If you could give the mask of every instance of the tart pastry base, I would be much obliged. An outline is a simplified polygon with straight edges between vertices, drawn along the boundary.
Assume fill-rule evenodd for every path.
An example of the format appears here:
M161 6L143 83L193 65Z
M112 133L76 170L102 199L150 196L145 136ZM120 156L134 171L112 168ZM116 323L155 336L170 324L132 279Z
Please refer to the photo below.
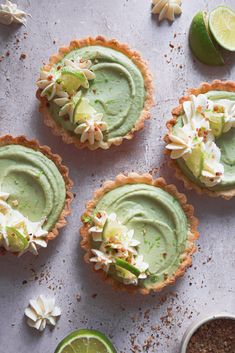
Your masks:
M179 101L180 105L172 110L173 117L165 124L170 134L171 133L175 124L176 124L178 118L181 114L183 110L183 102L190 100L190 95L194 95L196 96L200 94L204 94L212 90L225 91L235 92L235 82L231 81L226 81L214 80L211 84L207 83L203 83L197 88L190 89L187 91L187 95L182 97ZM206 194L212 197L221 197L228 200L235 196L235 188L233 189L221 191L214 191L209 189L205 187L201 187L192 182L181 170L176 161L170 158L169 165L175 169L175 175L177 179L182 180L186 189L190 190L194 189L199 195ZM163 138L167 144L170 143L169 134L168 134ZM165 153L170 156L170 151L166 149Z
M197 218L194 217L194 209L192 205L187 204L187 200L185 195L178 192L177 188L173 185L167 185L166 181L162 178L154 180L150 174L146 174L140 175L136 173L131 173L127 175L119 174L114 181L106 181L101 188L94 192L93 199L86 204L86 210L82 217L92 215L98 201L108 192L122 185L129 184L143 183L161 188L176 198L180 204L186 215L190 226L188 239L184 254L184 259L175 273L163 282L150 289L148 288L143 288L132 285L126 285L119 282L106 274L101 270L98 271L102 277L103 281L106 281L112 285L114 289L126 290L133 293L137 292L146 295L153 291L154 292L158 292L167 286L175 283L176 279L184 275L186 270L192 263L192 255L197 249L195 242L198 238L199 234L197 230L198 222ZM89 259L93 256L91 252L89 228L90 228L89 224L83 223L80 232L82 238L81 242L81 246L86 252L84 258L87 263L89 263ZM93 266L94 271L97 272L94 268Z
M49 159L53 161L63 178L65 183L66 192L66 196L65 200L64 207L57 222L52 230L48 232L46 239L47 241L52 240L57 237L59 233L59 229L63 227L67 224L66 218L71 212L71 203L73 199L73 194L71 190L73 183L69 177L69 169L62 164L62 158L57 154L53 154L48 146L40 146L38 140L29 140L24 136L20 136L14 137L10 135L6 135L1 137L0 138L0 146L11 145L15 144L16 145L20 145L39 151L43 154ZM0 253L4 253L7 252L3 249L0 249Z
M131 131L123 137L114 138L104 143L102 147L95 144L91 145L87 142L81 143L78 138L65 129L53 119L48 108L48 102L46 98L40 96L41 90L37 90L36 96L40 101L40 105L39 110L43 115L45 125L51 128L54 135L62 137L63 142L70 144L74 144L77 148L81 149L85 147L89 148L90 150L94 150L98 148L108 149L112 145L120 145L124 139L132 139L135 132L143 129L145 120L150 119L150 110L154 103L153 96L153 85L152 78L147 65L138 52L132 50L125 44L120 44L116 39L109 40L102 36L97 36L96 38L88 37L83 39L71 41L69 47L61 47L58 54L52 55L48 64L42 68L46 71L50 71L53 65L61 61L63 57L73 50L84 47L97 45L111 48L121 52L131 59L139 69L143 75L145 86L146 94L144 106L140 116Z

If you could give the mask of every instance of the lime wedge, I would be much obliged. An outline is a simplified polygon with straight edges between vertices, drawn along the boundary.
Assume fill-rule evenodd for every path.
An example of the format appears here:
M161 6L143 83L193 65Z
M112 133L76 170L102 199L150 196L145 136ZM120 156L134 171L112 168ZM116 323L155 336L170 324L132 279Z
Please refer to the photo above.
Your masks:
M63 339L59 344L56 349L54 353L111 353L117 353L117 352L111 342L99 331L82 329L72 333Z
M189 157L187 158L185 162L187 166L193 174L195 177L199 177L201 174L203 166L204 160L204 156L202 150L201 152L201 147L199 143L193 150Z
M116 258L115 261L116 265L126 270L131 273L137 277L141 274L140 270L126 261L122 259L118 258Z
M64 67L61 71L61 81L64 88L69 94L72 94L78 90L80 86L87 88L89 87L89 83L84 73L81 71L76 70L68 67Z
M125 227L116 221L110 220L108 218L104 226L103 231L103 238L104 240L108 240L114 237L116 237L121 240L123 232L126 231Z
M226 6L219 6L211 12L209 18L209 27L212 34L215 40L224 48L230 51L235 51L235 12L230 8Z
M216 114L210 113L212 114L207 114L208 119L209 117L210 127L214 136L217 137L221 136L222 133L224 128L225 122L224 114Z
M81 101L78 101L78 104L76 104L73 117L74 123L82 123L86 121L90 116L91 115L96 113L95 109L90 105L88 100L86 98L82 98Z
M221 55L215 46L209 32L208 27L208 20L207 16L205 12L199 11L195 16L192 21L189 34L189 41L190 47L193 53L197 58L200 61L205 64L214 66L223 65L224 61Z
M9 243L9 246L12 252L16 252L23 251L28 245L28 240L14 227L6 227L7 234Z

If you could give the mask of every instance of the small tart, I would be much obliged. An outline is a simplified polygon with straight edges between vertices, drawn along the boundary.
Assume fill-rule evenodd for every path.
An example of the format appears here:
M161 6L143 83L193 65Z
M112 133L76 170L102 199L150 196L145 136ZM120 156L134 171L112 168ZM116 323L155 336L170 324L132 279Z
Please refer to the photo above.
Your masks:
M58 54L51 56L49 64L44 66L41 72L41 76L37 83L39 87L37 97L40 101L40 111L43 115L44 123L51 128L54 134L62 137L63 141L69 144L73 143L79 149L86 147L92 150L99 148L107 149L112 145L120 145L124 139L132 139L135 132L143 128L145 120L150 118L150 109L153 105L153 87L152 78L146 63L137 51L133 51L125 44L121 44L116 39L109 40L100 35L95 38L88 37L84 39L71 41L68 47L61 47ZM62 71L66 71L65 77L66 83L58 81L59 85L50 88L45 92L46 80L54 80ZM81 101L81 96L86 102L86 107L78 107ZM91 117L93 113L91 109L95 110L95 122ZM63 103L72 103L64 108ZM71 84L74 90L71 98ZM82 75L80 85L78 76ZM70 77L68 71L73 71ZM78 88L75 87L78 80ZM68 90L65 94L62 90ZM79 94L79 100L76 95ZM87 100L90 106L87 106ZM84 119L81 114L85 115Z
M199 235L197 230L198 220L193 216L194 210L192 206L188 204L185 195L179 193L174 185L167 185L163 178L154 179L148 174L139 175L134 172L126 176L122 174L118 175L115 180L105 182L102 188L95 191L93 199L87 203L85 212L82 217L83 226L79 229L82 238L81 246L86 252L84 258L86 262L94 262L94 254L101 250L108 249L113 245L111 258L112 262L108 267L99 269L97 261L94 267L102 276L104 281L111 283L115 289L120 289L144 294L148 294L152 291L158 291L175 282L177 278L183 275L192 262L191 256L196 250L195 242ZM110 237L117 237L120 232L125 231L130 245L122 243L124 249L130 248L127 256L121 247ZM96 221L94 226L94 214L101 224L105 214L107 219L100 234L99 225ZM120 260L116 261L118 256L124 261L124 276ZM133 278L134 273L138 279L127 283L126 279ZM111 228L113 218L115 218L115 228ZM135 267L125 266L128 261ZM142 269L137 266L140 259ZM135 268L140 270L141 276Z
M46 247L49 240L52 240L58 236L60 228L64 227L67 223L66 218L71 212L71 204L73 197L71 190L73 184L68 175L69 171L62 163L61 157L57 154L53 154L48 146L40 146L37 140L29 140L24 136L14 137L10 135L0 136L0 198L2 209L0 209L0 216L2 216L3 222L0 226L0 244L1 253L5 253L8 250L19 255L27 251L37 254L40 247ZM26 243L27 247L18 251L6 248L3 237L3 232L7 229L12 230L17 243L21 245ZM4 207L8 207L11 213L7 221L11 223L10 228L8 223L4 226ZM31 234L29 230L35 229L35 223L40 235L37 240L35 234ZM35 241L35 245L29 247L26 240L34 242L34 239L39 241ZM22 235L18 234L22 231Z
M234 157L235 143L235 82L231 81L225 81L215 80L211 83L203 83L197 88L189 89L186 96L182 97L179 101L180 105L172 110L173 118L168 121L166 125L168 129L168 132L164 139L168 146L172 143L171 135L176 134L179 126L182 126L183 116L185 116L184 104L193 99L198 99L206 97L211 105L217 110L215 116L208 107L205 116L210 125L209 134L212 134L214 154L217 159L216 163L212 162L212 167L209 171L213 170L214 166L219 167L220 171L216 173L215 178L208 179L209 183L204 182L205 178L200 178L200 172L196 175L195 170L198 171L200 161L199 154L195 151L195 159L193 156L193 168L190 169L192 163L187 163L187 158L178 158L170 160L169 165L175 169L175 175L179 180L183 181L185 187L190 190L193 189L199 194L206 194L212 197L222 197L225 199L231 199L235 194L235 161ZM166 149L166 154L172 156L170 149ZM228 114L228 109L230 114Z

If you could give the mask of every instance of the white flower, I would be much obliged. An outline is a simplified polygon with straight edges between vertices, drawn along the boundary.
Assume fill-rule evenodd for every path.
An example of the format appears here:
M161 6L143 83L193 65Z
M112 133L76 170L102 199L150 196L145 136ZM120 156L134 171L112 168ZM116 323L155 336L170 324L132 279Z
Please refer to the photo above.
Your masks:
M37 82L37 86L42 90L41 95L42 97L46 96L49 101L53 99L55 95L58 95L58 91L59 92L62 90L60 86L57 81L58 79L58 75L60 74L54 74L50 72L43 70L41 70L40 73L40 78Z
M197 96L192 95L190 96L190 100L183 103L183 107L184 111L183 120L184 125L189 124L194 131L197 132L198 135L203 136L204 132L208 133L210 129L209 119L206 116L206 110L208 110L212 108L213 104L213 102L207 99L205 95L201 94Z
M89 70L92 65L92 62L89 60L83 60L82 58L78 57L75 59L65 59L64 62L64 66L72 68L77 70L83 72L87 79L90 80L94 79L95 78L95 74L90 70Z
M80 91L74 96L70 96L67 92L63 91L58 91L56 95L60 98L56 98L52 101L56 103L56 105L60 106L61 108L59 112L59 116L69 115L70 121L73 122L74 111L75 107L81 96L81 91Z
M103 229L105 223L108 217L107 213L104 211L100 211L95 213L95 216L92 217L92 220L94 224L94 226L89 229L89 233L91 234L94 241L102 241L102 237Z
M105 271L106 272L108 272L110 264L113 262L110 255L108 255L103 252L99 250L93 249L91 249L91 252L96 256L91 258L90 257L90 262L95 262L95 269L97 270L101 269Z
M20 23L21 24L26 25L26 20L27 16L31 16L25 12L21 10L17 7L17 4L10 2L12 1L6 0L6 3L0 5L0 23L7 25L9 25L14 22L16 23Z
M56 325L56 321L59 316L61 315L61 311L60 308L55 305L55 299L53 298L46 298L45 296L41 295L34 300L30 300L29 302L29 306L25 309L25 315L28 317L27 322L28 325L40 331L44 330L47 324L54 326Z
M135 259L135 264L133 265L139 269L141 273L138 277L139 279L143 279L147 278L147 276L146 272L149 267L149 264L143 261L143 255L138 255Z
M174 133L169 134L169 138L172 142L165 147L170 150L171 150L171 158L174 159L180 158L187 154L191 153L193 149L201 140L202 139L198 138L197 133L193 130L189 124L187 124L182 127L178 128Z
M181 5L182 1L180 0L152 0L153 5L152 12L154 14L159 14L159 21L161 21L166 18L171 21L174 21L175 19L175 15L180 15L182 12Z
M203 168L200 179L207 187L211 187L219 183L222 179L224 172L224 168L222 164L220 163L221 155L220 149L217 147L215 143L210 141L204 144L204 159Z
M46 219L44 219L39 222L30 222L28 221L26 225L28 234L30 238L28 248L24 251L29 251L35 255L38 255L38 247L41 247L45 248L47 247L47 243L46 238L48 234L48 232L47 231L42 229L42 225L44 224L45 220ZM20 253L20 255L22 254L24 253Z
M75 134L80 134L81 136L80 141L83 143L87 141L88 141L90 145L93 145L96 141L100 142L103 141L103 131L107 130L107 123L101 120L104 118L102 113L91 114L90 116L85 122L78 125L74 130Z

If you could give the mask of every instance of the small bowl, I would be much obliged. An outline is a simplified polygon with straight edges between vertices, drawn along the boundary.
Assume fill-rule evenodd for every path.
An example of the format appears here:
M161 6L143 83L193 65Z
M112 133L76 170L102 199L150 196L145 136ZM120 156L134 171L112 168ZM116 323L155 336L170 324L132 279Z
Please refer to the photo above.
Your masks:
M210 314L206 316L202 316L197 319L199 320L194 321L188 328L185 333L182 340L180 351L180 353L186 353L189 341L191 340L191 338L196 331L204 324L214 320L217 319L228 319L235 320L235 315L224 312L220 312L222 313L218 313Z

